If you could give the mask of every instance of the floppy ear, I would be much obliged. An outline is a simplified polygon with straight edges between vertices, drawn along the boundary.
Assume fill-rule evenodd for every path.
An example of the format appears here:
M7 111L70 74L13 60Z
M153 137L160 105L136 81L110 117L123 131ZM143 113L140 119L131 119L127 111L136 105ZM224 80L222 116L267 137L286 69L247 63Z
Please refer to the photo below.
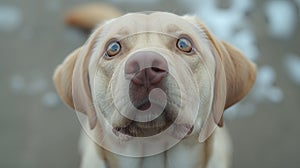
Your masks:
M226 88L225 107L218 107L219 111L223 111L239 101L246 96L252 87L255 81L256 75L256 66L249 60L238 50L234 47L223 41L216 40L212 35L208 35L211 42L216 52L217 56L215 56L216 62L220 61L219 65L224 67L224 74L226 79ZM220 73L223 73L216 69L216 80L215 93L219 93L223 88L219 85L223 83L218 82L218 78L220 78ZM220 97L216 96L217 101L214 101L213 106L219 106L219 104L214 104L220 99L224 99L224 97ZM223 125L223 120L222 117L218 123L219 127Z
M213 100L210 114L202 127L199 137L199 141L202 142L206 140L212 133L215 128L216 123L219 127L223 126L223 114L225 110L245 97L248 92L249 92L255 81L256 75L256 66L249 60L239 51L228 43L222 41L217 39L211 34L203 23L195 17L184 17L189 21L195 25L207 38L209 44L215 60L215 67L214 80Z
M97 121L96 113L93 105L89 80L88 66L93 47L96 42L96 40L99 36L101 29L99 29L93 33L88 40L85 45L77 49L73 52L65 59L63 63L56 68L53 78L55 86L59 95L64 102L70 107L76 111L81 112L87 115L89 120L90 128L95 128Z
M90 127L93 128L96 124L96 117L94 109L92 105L91 92L90 93L89 78L87 68L87 63L88 57L82 56L84 47L80 47L74 51L65 59L63 63L56 68L53 78L55 86L60 97L66 104L74 110L83 113L87 115L89 119Z
M213 48L215 53L216 66L215 79L214 97L213 102L213 107L212 107L215 118L215 122L217 122L220 127L223 125L223 117L219 118L218 116L222 116L224 111L225 110L245 97L252 87L255 81L256 75L256 65L249 60L239 51L234 47L227 43L226 42L215 39L212 35L208 33L208 37L211 42Z
M215 75L214 98L213 97L212 111L214 120L219 126L223 126L223 121L222 117L224 110L228 108L239 101L248 94L255 81L256 75L256 65L249 60L238 50L236 48L225 42L217 39L209 32L207 27L198 19L195 17L184 17L189 21L193 23L197 28L205 34L208 40L215 59L216 67L214 77Z
M67 105L73 109L75 109L74 106L72 92L72 80L74 67L78 56L80 52L81 48L79 48L74 51L66 58L62 64L57 67L54 73L53 78L54 83L57 91L60 97Z
M196 18L192 18L193 22L206 36L208 41L215 60L215 72L214 77L215 81L213 99L211 110L211 112L208 117L201 130L199 137L199 142L204 142L212 133L215 128L216 123L219 127L223 127L223 114L225 110L245 97L250 90L253 85L255 81L256 75L256 66L249 60L239 51L234 47L227 43L223 41L216 39L200 21Z
M252 87L255 81L256 77L256 65L250 61L239 51L234 47L225 42L221 42L220 46L221 45L223 45L227 52L222 51L223 53L223 64L225 67L226 78L227 84L227 93L225 109L229 108L231 106L239 101L246 96Z

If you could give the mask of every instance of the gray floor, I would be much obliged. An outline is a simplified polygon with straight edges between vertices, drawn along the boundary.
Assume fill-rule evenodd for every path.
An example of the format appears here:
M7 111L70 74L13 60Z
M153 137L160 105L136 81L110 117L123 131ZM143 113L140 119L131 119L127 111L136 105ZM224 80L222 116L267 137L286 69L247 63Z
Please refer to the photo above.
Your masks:
M0 0L0 5L8 5L16 7L21 10L22 21L16 29L0 31L0 75L1 79L0 86L0 105L1 109L0 118L0 167L21 167L26 168L51 167L76 167L79 163L79 157L77 147L77 142L80 131L80 126L75 114L57 100L51 78L53 71L69 52L84 42L86 36L79 32L70 30L62 24L62 15L67 8L75 4L79 4L79 0L67 0L63 1L55 0ZM282 102L276 104L272 103L264 103L259 106L254 114L243 118L226 121L234 142L234 153L233 168L246 168L259 167L270 168L299 167L300 163L300 130L300 110L300 88L288 78L283 67L282 56L288 52L300 53L300 40L299 21L296 33L289 39L285 41L273 39L267 35L266 24L259 0L257 10L251 16L258 40L258 45L262 55L258 63L271 65L275 70L277 77L276 85L283 89L284 97ZM189 10L186 6L176 7L177 3L163 3L158 7L146 6L137 8L127 5L122 6L127 11L146 10L154 9L159 10L166 10L182 14Z

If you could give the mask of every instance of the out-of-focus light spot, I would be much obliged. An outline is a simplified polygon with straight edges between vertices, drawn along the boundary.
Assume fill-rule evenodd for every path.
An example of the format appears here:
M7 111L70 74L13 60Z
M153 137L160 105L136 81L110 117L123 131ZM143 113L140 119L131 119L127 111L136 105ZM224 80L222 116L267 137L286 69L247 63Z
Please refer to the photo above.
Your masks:
M297 15L296 7L294 6L292 2L284 0L276 0L274 1L268 1L266 4L265 9L265 13L268 19L269 23L269 30L273 38L282 39L287 39L291 37L294 32L296 27Z
M245 29L241 31L240 31L233 36L232 39L233 45L240 49L246 57L253 61L256 61L260 55L260 53L256 44L256 41L254 33L249 29Z
M28 96L41 96L41 101L44 106L48 108L52 108L58 106L60 102L58 95L53 91L49 89L49 84L48 86L49 81L43 76L38 75L34 74L35 75L29 74L31 75L26 74L28 75L15 75L11 76L11 78L9 82L11 90L15 93L18 94L22 94Z
M276 80L276 74L274 70L271 66L263 66L258 69L257 75L256 82L250 93L246 98L246 99L231 107L225 112L225 117L229 119L239 118L242 117L246 117L256 112L256 107L265 102L278 103L282 102L284 98L284 96L283 92L279 87L275 86L274 85L274 84Z
M272 67L268 66L264 66L260 68L257 74L256 83L263 86L268 86L274 83L276 79L276 76L274 71Z
M10 86L12 91L14 92L18 92L24 94L31 95L36 95L41 93L47 90L48 84L48 82L46 78L42 76L36 75L13 75L10 80Z
M57 106L58 106L59 102L60 102L58 96L55 92L49 91L51 92L47 92L42 98L42 101L43 105L49 108L53 108Z
M262 102L266 100L270 101L274 103L278 103L282 101L283 99L283 94L281 89L275 86L273 86L276 80L276 74L274 70L271 66L262 66L258 71L257 76L256 83L254 87L254 93L253 91L254 97L255 99Z
M27 88L26 90L27 94L32 95L40 93L46 90L46 89L48 85L48 84L45 78L38 76L36 76L28 82Z
M242 51L251 61L256 61L260 55L260 53L256 44L256 38L250 25L249 20L245 19L245 14L253 9L255 5L253 1L249 0L233 0L231 6L227 9L221 9L217 7L215 0L210 1L206 1L200 4L197 10L198 15L208 26L217 37L222 39L232 44Z
M21 10L16 7L10 6L0 6L0 31L8 32L16 30L21 24L22 20L22 15Z
M285 56L283 61L285 69L287 74L290 79L291 80L295 83L299 85L300 85L300 56L295 54L291 54L291 53Z
M19 75L15 75L11 77L10 82L10 86L13 92L18 92L22 91L25 87L25 81L23 77Z

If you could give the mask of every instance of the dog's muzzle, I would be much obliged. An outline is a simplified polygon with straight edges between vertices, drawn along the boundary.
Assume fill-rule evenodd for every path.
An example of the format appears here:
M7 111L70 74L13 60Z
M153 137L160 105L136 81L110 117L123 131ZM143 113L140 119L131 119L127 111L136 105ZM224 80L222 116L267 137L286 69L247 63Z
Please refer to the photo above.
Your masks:
M131 101L136 108L140 110L144 110L148 109L151 105L149 98L150 91L154 97L153 96L154 101L166 96L158 91L152 93L153 89L163 89L163 79L168 76L168 66L167 62L159 53L152 51L140 51L133 54L126 62L124 70L125 75L126 79L130 81L129 94ZM160 103L155 103L158 104Z

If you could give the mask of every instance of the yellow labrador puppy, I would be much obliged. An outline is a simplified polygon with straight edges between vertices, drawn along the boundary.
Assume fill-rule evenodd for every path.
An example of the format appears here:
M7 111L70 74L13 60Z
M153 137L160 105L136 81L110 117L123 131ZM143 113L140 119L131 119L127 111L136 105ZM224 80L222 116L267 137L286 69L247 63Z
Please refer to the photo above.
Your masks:
M81 143L82 153L82 160L81 167L88 168L96 167L121 168L148 168L152 167L173 168L223 168L230 167L231 153L231 142L223 123L222 117L224 110L241 100L249 91L255 81L256 71L255 65L247 59L236 49L227 43L215 38L204 25L196 17L188 16L178 16L174 14L163 12L145 12L143 13L131 13L110 20L96 27L86 43L68 56L62 64L57 67L53 79L58 92L62 100L73 109L86 115L88 120L88 127L83 126L86 133Z

